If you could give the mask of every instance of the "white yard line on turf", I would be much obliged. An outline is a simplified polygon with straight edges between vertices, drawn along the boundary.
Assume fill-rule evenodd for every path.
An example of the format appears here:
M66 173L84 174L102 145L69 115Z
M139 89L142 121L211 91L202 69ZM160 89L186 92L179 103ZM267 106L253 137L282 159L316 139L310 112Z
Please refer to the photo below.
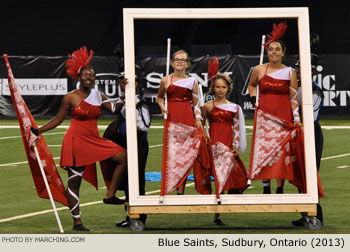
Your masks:
M321 159L321 160L325 160L337 158L348 156L350 155L350 153L345 153L347 154L344 154L333 156L322 158Z
M53 212L53 210L51 209L49 210L45 210L31 213L12 217L3 219L0 219L0 223L2 223L20 219L26 218L30 217L44 214ZM100 201L95 201L93 202L89 202L81 204L80 203L80 207L88 206L102 203L104 202ZM146 195L148 195L161 192L159 191L161 190L153 190L155 191L146 192ZM68 210L68 207L59 207L61 208L56 208L57 211L66 210ZM190 183L185 186L188 187L194 186L194 183ZM125 197L120 197L121 199L125 199Z
M0 167L5 166L13 166L17 165L26 164L29 162L27 161L23 161L21 162L17 162L4 164L0 164ZM55 157L52 159L58 159L61 157Z
M149 146L149 148L162 147L163 145L164 144L159 144L157 145L153 145Z
M22 136L20 135L16 136L14 136L0 137L0 140L9 139L18 138L22 138ZM65 132L55 132L51 133L44 133L44 136L50 135L65 134Z

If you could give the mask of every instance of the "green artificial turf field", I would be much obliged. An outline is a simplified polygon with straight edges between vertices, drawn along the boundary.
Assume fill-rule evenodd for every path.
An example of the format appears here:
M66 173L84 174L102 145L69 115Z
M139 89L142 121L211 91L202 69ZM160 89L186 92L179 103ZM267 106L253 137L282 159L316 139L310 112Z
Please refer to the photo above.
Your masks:
M206 234L271 234L320 233L324 234L335 233L350 233L350 223L347 213L350 200L350 186L348 182L350 167L350 147L349 143L350 123L344 120L322 120L324 139L324 149L320 172L320 176L326 197L320 201L324 212L324 225L318 230L311 230L292 226L291 221L300 218L300 213L246 213L222 214L221 220L227 225L221 227L213 224L213 214L165 214L149 215L143 233L171 234L175 233ZM19 233L36 234L59 233L57 223L49 200L38 198L27 162L19 128L10 126L18 126L17 119L2 119L0 125L0 234L15 234ZM123 206L106 205L101 202L106 190L100 170L98 169L99 190L95 190L91 185L83 181L80 193L81 214L84 225L91 229L90 233L101 234L134 233L130 229L117 228L114 223L125 218L126 213ZM159 128L151 128L149 135L150 150L146 172L160 171L161 166L162 140L163 130ZM57 164L59 164L60 150L65 128L57 128L43 134ZM58 211L65 233L72 233L72 220L68 208L56 202ZM146 191L150 194L159 195L160 182L146 181ZM252 130L248 128L247 133L248 146L246 152L240 155L245 165L249 167L249 154ZM247 189L245 193L262 193L261 181L253 181L252 188ZM192 181L187 182L186 194L196 194ZM285 193L295 193L297 189L286 182ZM63 169L58 168L65 186L67 182L67 174ZM107 125L112 120L109 118L99 119L99 126ZM152 126L158 126L162 125L161 119L153 119ZM328 128L327 125L338 126L349 126L346 128ZM36 121L40 126L48 120L44 119ZM252 125L252 120L247 120L246 125ZM118 192L119 198L124 196L123 192ZM68 119L61 125L69 125ZM103 128L99 133L103 135Z

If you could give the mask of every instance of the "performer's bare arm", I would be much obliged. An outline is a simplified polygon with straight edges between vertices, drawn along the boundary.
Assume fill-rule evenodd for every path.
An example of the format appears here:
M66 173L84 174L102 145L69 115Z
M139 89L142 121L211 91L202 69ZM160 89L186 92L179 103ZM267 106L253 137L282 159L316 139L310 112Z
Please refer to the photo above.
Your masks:
M158 91L157 102L162 112L163 116L165 115L163 114L169 112L165 109L164 102L164 98L166 91L167 79L169 78L166 76L164 77L163 77L160 83L160 87Z
M62 101L58 114L43 126L38 129L38 133L42 133L44 132L55 128L62 123L65 118L69 112L71 107L74 107L79 105L79 101L77 101L81 98L75 94L74 95L74 91L65 95Z
M205 104L204 105L202 109L202 125L206 125L205 124L207 118L208 110L208 102Z
M259 79L259 71L261 67L259 66L258 66L254 68L252 72L249 84L248 89L250 96L251 97L255 96L256 98L257 92L257 87Z
M116 103L115 106L115 112L113 113L118 114L121 112L121 111L124 105L124 103Z
M106 103L102 103L102 106L109 111L113 112L112 109L112 104L109 102L104 102ZM107 97L103 94L101 92L101 96L102 100L103 101L107 100Z
M118 103L107 102L103 102L102 105L104 108L115 114L119 114L121 110L124 105L124 103L120 102L121 103L116 102ZM106 95L101 94L102 100L103 101L107 100L108 98L104 96Z
M123 103L121 102L114 103L110 102L103 102L102 105L105 108L113 113L118 114L119 114L123 106L124 106L124 101L125 97L120 97L122 96L118 97L123 101ZM124 86L128 84L128 80L127 78L123 78L125 79L121 80L120 85L124 85ZM102 100L103 101L104 101L108 99L105 95L101 94Z

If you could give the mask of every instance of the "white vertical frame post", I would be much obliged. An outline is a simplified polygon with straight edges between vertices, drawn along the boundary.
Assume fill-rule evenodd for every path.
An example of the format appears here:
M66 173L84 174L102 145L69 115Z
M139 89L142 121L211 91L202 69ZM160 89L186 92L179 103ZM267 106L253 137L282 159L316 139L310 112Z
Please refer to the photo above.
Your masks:
M146 206L211 205L216 205L216 198L215 194L209 195L166 195L161 205L159 202L159 196L140 196L138 192L138 180L137 157L136 118L135 111L134 60L134 19L182 19L256 19L279 18L288 19L293 18L298 20L299 36L299 47L301 71L303 111L303 119L306 172L307 190L307 194L273 194L269 195L259 194L228 195L226 194L221 196L222 205L230 205L297 204L313 204L318 202L316 167L313 128L311 76L310 43L309 35L308 8L304 7L296 8L259 8L191 9L164 9L160 8L154 9L123 9L124 21L124 43L125 73L130 82L126 89L127 142L128 146L128 165L130 202L130 206Z
M136 115L135 82L135 61L134 38L134 25L133 16L131 15L124 9L123 17L124 29L124 58L125 76L129 82L125 89L125 101L126 111L127 133L127 147L128 145L127 157L129 188L129 203L134 202L139 194L138 163L137 137L136 122Z
M318 197L317 184L317 176L316 159L311 157L315 157L315 151L314 126L312 91L311 56L310 44L305 41L310 41L309 20L308 15L301 15L298 20L299 42L299 55L300 59L301 71L300 73L302 86L302 102L304 137L305 159L306 172L307 184L307 191L314 199Z

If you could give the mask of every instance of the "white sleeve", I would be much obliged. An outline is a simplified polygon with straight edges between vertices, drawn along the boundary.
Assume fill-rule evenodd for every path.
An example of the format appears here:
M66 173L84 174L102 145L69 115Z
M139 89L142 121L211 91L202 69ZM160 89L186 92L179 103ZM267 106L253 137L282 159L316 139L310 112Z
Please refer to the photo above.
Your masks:
M137 122L137 129L143 132L147 132L149 129L145 124L146 123L148 126L150 123L150 116L149 111L145 108L141 107L140 109L142 110L142 114L141 116L140 112L137 108L136 110ZM144 123L142 119L142 115L143 117L145 123Z
M243 112L240 106L238 104L237 107L238 105L239 121L238 119L239 129L240 143L239 150L242 152L244 152L246 148L247 143L246 138L245 120Z
M193 108L194 114L196 119L200 119L202 120L200 105L201 107L201 103L200 96L197 92L197 94L193 92L193 89L192 91L192 96L196 98L197 99L197 103L195 104L193 104ZM197 87L198 85L197 81L194 81L194 88L197 84ZM200 91L198 87L198 92ZM193 97L192 100L193 102Z
M314 121L316 120L319 112L322 101L322 98L317 94L313 94L313 109Z

